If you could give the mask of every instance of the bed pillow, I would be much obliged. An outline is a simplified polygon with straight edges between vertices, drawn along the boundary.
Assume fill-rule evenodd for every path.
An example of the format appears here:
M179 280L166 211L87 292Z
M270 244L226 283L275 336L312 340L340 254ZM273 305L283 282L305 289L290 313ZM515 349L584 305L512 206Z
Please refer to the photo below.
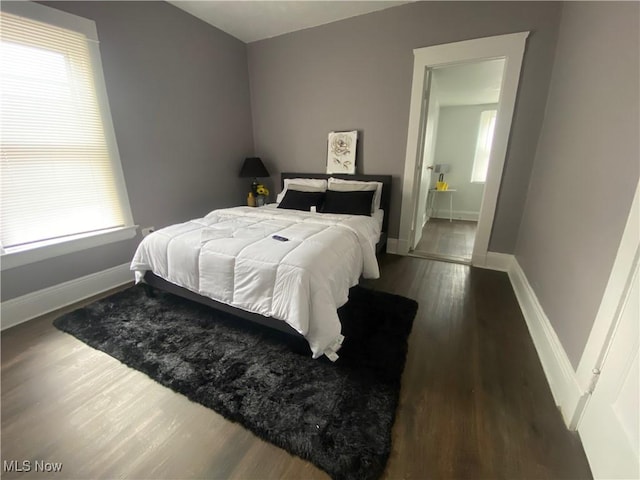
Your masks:
M330 177L328 183L328 189L336 191L375 191L372 204L371 213L375 212L376 210L380 209L383 183L381 182L369 181L344 180Z
M305 211L310 211L312 206L315 206L319 212L320 211L325 196L325 192L308 192L293 190L287 190L282 200L279 204L277 208L289 209Z
M322 208L322 213L353 214L351 215L371 215L371 208L372 202L375 192L374 190L366 191L343 191L327 190Z
M293 178L284 180L284 187L281 193L277 194L277 203L280 203L284 197L287 190L293 190L307 192L323 192L327 190L328 183L326 179Z

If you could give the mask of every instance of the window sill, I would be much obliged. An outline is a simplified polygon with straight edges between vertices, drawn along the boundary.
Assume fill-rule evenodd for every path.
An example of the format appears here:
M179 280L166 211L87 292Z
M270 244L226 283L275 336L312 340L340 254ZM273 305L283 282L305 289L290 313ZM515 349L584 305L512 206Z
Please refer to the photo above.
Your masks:
M7 249L0 257L0 270L3 271L39 261L64 255L108 244L133 238L137 232L137 226L129 226L127 227L120 227L104 231L78 235L68 238L44 242L40 242L37 246L32 245L24 247L15 247Z

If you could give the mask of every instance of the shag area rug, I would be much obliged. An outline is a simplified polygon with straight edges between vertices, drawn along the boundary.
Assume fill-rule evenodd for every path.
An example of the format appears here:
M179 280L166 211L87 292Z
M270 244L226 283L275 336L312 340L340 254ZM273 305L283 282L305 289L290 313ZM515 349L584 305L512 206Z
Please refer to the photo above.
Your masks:
M140 284L56 319L53 325L168 387L242 425L260 437L316 465L336 479L376 479L383 473L391 447L391 431L398 402L401 376L404 367L408 337L417 308L417 302L403 297L357 287L351 289L348 303L339 310L345 339L336 364L325 358L313 360L306 341L235 317L158 290L149 298Z

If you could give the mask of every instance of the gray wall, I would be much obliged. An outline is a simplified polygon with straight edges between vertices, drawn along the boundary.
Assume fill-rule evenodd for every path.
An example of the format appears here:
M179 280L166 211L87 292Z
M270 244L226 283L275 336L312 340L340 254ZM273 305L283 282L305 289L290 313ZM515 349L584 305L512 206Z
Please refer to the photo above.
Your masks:
M454 195L454 218L456 210L464 213L471 217L475 214L475 220L478 220L484 187L484 183L471 183L471 177L477 144L481 113L485 110L497 109L497 104L452 106L441 107L439 121L434 161L437 165L442 163L450 165L450 172L444 175L445 181L449 184L449 188L457 190ZM437 211L437 216L449 218L449 198L445 195L435 195L434 207ZM432 180L434 188L438 175L434 174Z
M561 7L557 2L417 2L249 44L248 51L254 135L256 152L270 161L275 170L325 172L327 135L329 131L358 129L360 133L357 160L358 172L368 174L390 174L394 176L389 236L398 238L402 183L407 135L413 64L413 49L421 47L488 36L530 30L510 144L490 245L492 251L513 252L544 108L556 40Z
M543 129L541 133L516 250L516 256L575 369L578 364L596 315L616 254L639 176L640 153L638 140L640 95L639 32L640 5L636 3L569 3L564 6L558 45Z
M236 205L245 201L247 182L237 178L242 159L253 152L252 126L246 48L245 44L167 3L161 2L50 2L46 5L96 21L108 97L134 219L138 225L159 227L199 216L215 208ZM2 299L5 300L131 261L138 238L20 267L2 272Z

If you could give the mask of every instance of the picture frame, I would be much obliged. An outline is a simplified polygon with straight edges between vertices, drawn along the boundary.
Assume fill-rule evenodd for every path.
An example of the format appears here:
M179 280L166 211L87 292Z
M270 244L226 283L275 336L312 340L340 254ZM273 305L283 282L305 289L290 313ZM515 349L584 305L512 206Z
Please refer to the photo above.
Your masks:
M345 131L337 132L333 131L328 134L327 174L356 174L356 153L358 132L355 130L353 131Z

